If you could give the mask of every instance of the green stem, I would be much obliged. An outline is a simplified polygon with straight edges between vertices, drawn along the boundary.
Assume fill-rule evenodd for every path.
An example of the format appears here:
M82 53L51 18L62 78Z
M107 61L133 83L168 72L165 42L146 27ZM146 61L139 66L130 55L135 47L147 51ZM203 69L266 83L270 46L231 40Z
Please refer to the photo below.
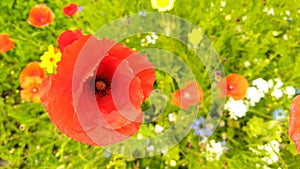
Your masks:
M250 112L256 115L263 117L267 119L272 120L272 118L258 111L253 109L249 109L248 112Z

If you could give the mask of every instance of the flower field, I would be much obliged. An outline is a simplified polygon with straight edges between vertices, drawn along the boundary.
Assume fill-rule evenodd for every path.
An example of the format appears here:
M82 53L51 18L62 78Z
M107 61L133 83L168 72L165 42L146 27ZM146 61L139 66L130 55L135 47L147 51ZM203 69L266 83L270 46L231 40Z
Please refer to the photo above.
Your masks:
M61 0L30 0L26 1L14 0L1 0L0 6L0 168L48 168L61 169L78 168L129 169L207 169L225 168L232 169L254 168L271 169L300 169L300 88L300 6L297 1L263 0L240 1L228 0L113 0Z

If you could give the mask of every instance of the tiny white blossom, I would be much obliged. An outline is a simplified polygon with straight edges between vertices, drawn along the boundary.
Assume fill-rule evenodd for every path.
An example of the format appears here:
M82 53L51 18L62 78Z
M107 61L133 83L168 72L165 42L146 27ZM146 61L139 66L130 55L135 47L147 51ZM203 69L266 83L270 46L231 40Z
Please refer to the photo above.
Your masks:
M246 115L247 110L248 112L248 107L244 101L242 100L234 100L234 99L230 97L228 101L226 103L224 107L226 111L227 109L229 112L230 118L236 120L239 118L240 118Z
M273 31L272 34L274 37L278 36L280 34L276 31Z
M283 95L283 93L281 89L276 89L270 94L277 99L280 99Z
M176 121L176 118L174 114L173 113L169 113L168 116L169 121L172 122Z
M157 124L156 126L155 124L155 130L154 128L155 132L156 133L160 133L165 129L163 127Z
M152 38L156 40L157 38L158 40L158 36L154 33L156 32L152 32L151 34Z
M223 148L220 142L216 142L215 140L211 140L206 146L206 159L209 161L219 160L223 153Z
M141 46L143 47L148 45L148 42L147 44L146 39L141 39Z
M282 87L283 86L283 82L278 78L275 78L274 80L276 83L274 87L274 89L278 89Z
M146 147L146 149L148 152L152 152L153 151L155 147L152 145L150 145Z
M287 96L288 94L288 98L292 98L296 93L296 91L294 87L292 86L286 86L284 90L284 92Z
M280 150L279 147L280 144L279 143L277 140L272 140L272 141L266 144L257 146L257 149L251 147L248 149L257 155L264 155L261 158L261 160L267 164L271 165L272 164L278 162L279 158L277 154L278 154ZM263 168L265 168L264 166Z
M221 6L224 7L226 6L226 1L221 1Z
M251 106L255 106L255 104L259 102L262 96L263 98L264 94L265 93L260 92L256 87L248 87L246 95L246 97L249 101L249 105Z
M284 33L283 38L284 40L288 40L288 36L285 34Z
M269 90L269 86L267 81L262 78L259 78L257 79L252 82L253 85L257 87L257 88L260 92L267 93Z
M271 78L270 80L269 78L268 83L269 88L273 88L274 84L273 80Z
M275 12L273 8L272 8L268 10L267 14L269 15L273 15L274 17L275 13Z
M175 167L176 165L176 161L175 160L171 160L170 162L170 166Z
M290 16L291 12L289 10L285 10L287 11L285 12L287 16Z
M244 22L247 18L247 16L243 16L242 19Z
M251 63L248 61L244 61L244 63L243 63L245 68L249 68L247 67L251 66Z

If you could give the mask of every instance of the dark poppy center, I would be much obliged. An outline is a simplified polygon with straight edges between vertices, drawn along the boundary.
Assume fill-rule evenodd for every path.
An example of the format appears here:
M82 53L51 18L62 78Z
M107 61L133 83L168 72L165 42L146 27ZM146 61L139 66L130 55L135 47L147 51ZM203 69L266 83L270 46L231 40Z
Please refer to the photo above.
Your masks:
M106 87L106 83L104 81L100 80L98 82L97 80L95 85L96 89L100 91L105 89Z
M232 90L233 88L232 84L231 86L230 84L228 87L228 90Z
M107 96L110 88L110 80L105 76L97 76L96 79L95 84L94 88L95 86L95 92L97 96L102 97Z

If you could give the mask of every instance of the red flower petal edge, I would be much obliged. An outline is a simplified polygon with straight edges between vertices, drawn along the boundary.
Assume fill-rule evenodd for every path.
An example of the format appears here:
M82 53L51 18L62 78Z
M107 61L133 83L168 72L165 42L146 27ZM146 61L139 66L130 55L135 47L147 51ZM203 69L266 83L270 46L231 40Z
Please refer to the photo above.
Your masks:
M0 52L3 52L4 53L8 51L9 50L10 50L14 48L14 43L15 45L14 40L13 42L10 38L10 35L6 34L0 34Z
M248 80L239 74L230 74L224 78L220 79L219 83L218 84L220 92L220 97L230 96L231 97L236 100L240 100L245 98L247 90L249 86ZM225 85L225 89L223 88Z
M199 104L199 102L203 100L203 91L196 81L187 81L184 88L173 93L172 94L172 104L176 105L186 110L188 110L190 106Z
M40 64L40 62L34 61L29 63L28 63L25 68L21 71L19 78L19 80L22 88L22 84L25 82L25 78L28 77L33 77L37 76L41 78L42 79L44 79L46 77L46 73L44 69L43 69L39 66Z
M290 119L289 124L288 133L290 137L295 143L296 144L298 153L300 154L300 96L297 96L292 102L292 103L290 107Z
M69 30L65 30L67 31L62 32L59 36L57 40L60 51L63 52L65 47L67 47L67 46L72 44L75 41L79 39L83 36L81 30L73 30L75 31Z
M60 130L68 136L78 141L91 145L97 145L104 146L120 142L130 137L137 132L142 121L143 114L141 108L141 104L149 95L153 89L153 84L155 80L155 74L153 65L148 60L146 56L132 50L125 46L106 39L98 40L92 36L84 36L66 48L65 47L61 62L58 63L57 74L50 76L44 80L40 88L41 101L48 112L52 123Z
M64 7L63 9L63 13L67 16L70 17L77 13L77 12L79 9L78 5L74 3L70 3L69 5Z

